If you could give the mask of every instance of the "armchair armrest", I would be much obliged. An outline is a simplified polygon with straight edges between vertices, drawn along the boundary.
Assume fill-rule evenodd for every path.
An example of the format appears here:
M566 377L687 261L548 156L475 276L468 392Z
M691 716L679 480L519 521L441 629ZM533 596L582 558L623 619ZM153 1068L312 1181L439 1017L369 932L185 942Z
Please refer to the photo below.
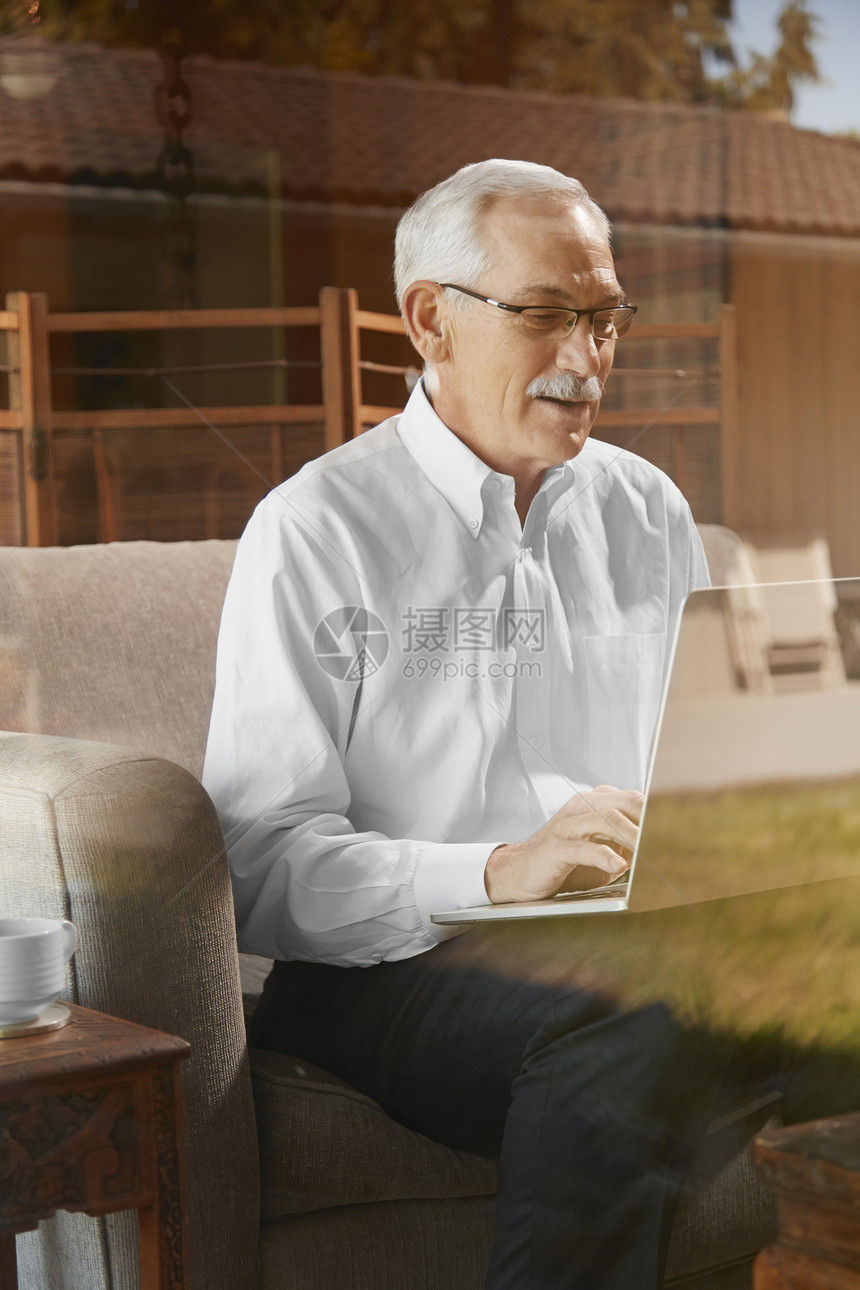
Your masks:
M222 832L213 804L195 777L173 763L126 748L52 736L0 733L0 904L5 915L70 918L78 930L79 946L69 965L63 998L183 1037L191 1043L191 1058L182 1065L192 1282L221 1290L244 1290L254 1284L259 1221L259 1163L243 1018L231 888ZM52 1239L36 1231L19 1238L19 1256L32 1271L28 1283L50 1288L56 1283L49 1270L59 1251L66 1275L83 1260L86 1271L73 1283L85 1290L114 1286L109 1267L135 1256L136 1224L133 1212L95 1220L65 1213ZM78 1246L93 1241L89 1258Z

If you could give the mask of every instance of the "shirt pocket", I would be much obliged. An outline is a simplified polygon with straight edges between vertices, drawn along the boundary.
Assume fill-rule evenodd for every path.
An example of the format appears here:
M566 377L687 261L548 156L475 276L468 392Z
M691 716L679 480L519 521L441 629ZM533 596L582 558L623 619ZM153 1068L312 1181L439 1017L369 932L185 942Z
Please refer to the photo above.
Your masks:
M586 670L590 761L595 783L608 783L620 788L643 789L652 741L660 707L666 640L665 634L638 634L634 635L596 635L583 637Z

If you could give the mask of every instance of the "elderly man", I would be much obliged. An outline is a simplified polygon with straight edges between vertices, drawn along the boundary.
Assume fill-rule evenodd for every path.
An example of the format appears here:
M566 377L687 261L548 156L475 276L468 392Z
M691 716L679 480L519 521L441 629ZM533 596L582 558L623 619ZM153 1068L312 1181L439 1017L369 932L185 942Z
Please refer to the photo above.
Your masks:
M616 346L635 314L616 278L606 218L578 182L544 166L498 159L466 167L418 199L398 225L395 274L401 313L426 370L403 413L308 465L259 504L239 544L219 637L216 690L203 780L225 824L241 950L278 959L255 1017L255 1043L315 1060L380 1101L395 1119L452 1146L500 1156L499 1216L487 1286L590 1289L658 1285L667 1223L689 1142L708 1115L708 1080L688 1068L683 1112L666 1075L689 1057L681 1030L660 1006L625 1014L594 991L545 987L447 963L443 942L455 933L430 921L433 911L536 898L608 881L625 869L641 809L645 768L673 628L685 594L709 579L700 543L684 498L661 472L634 456L589 439Z

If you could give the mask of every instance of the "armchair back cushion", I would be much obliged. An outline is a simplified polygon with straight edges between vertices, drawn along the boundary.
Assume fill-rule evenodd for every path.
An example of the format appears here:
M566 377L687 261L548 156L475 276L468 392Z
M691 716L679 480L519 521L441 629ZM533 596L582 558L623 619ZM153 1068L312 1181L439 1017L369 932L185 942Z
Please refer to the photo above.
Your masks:
M0 729L57 735L134 747L181 765L200 779L212 700L218 626L236 546L235 540L167 543L144 541L45 549L4 548L0 557Z

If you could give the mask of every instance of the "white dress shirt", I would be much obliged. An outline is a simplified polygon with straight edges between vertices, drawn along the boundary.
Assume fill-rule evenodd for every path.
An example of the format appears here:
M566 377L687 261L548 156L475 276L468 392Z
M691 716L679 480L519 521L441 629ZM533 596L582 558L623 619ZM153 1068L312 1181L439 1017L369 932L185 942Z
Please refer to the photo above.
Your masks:
M498 844L528 838L580 788L605 783L642 789L675 619L688 591L709 582L705 557L686 501L665 475L639 457L591 439L574 460L546 471L522 528L514 507L514 478L494 472L439 420L418 383L404 412L305 466L259 503L238 545L219 634L214 701L203 778L225 829L241 951L274 957L359 966L416 955L459 930L430 923L431 912L489 903L483 879L487 857Z

